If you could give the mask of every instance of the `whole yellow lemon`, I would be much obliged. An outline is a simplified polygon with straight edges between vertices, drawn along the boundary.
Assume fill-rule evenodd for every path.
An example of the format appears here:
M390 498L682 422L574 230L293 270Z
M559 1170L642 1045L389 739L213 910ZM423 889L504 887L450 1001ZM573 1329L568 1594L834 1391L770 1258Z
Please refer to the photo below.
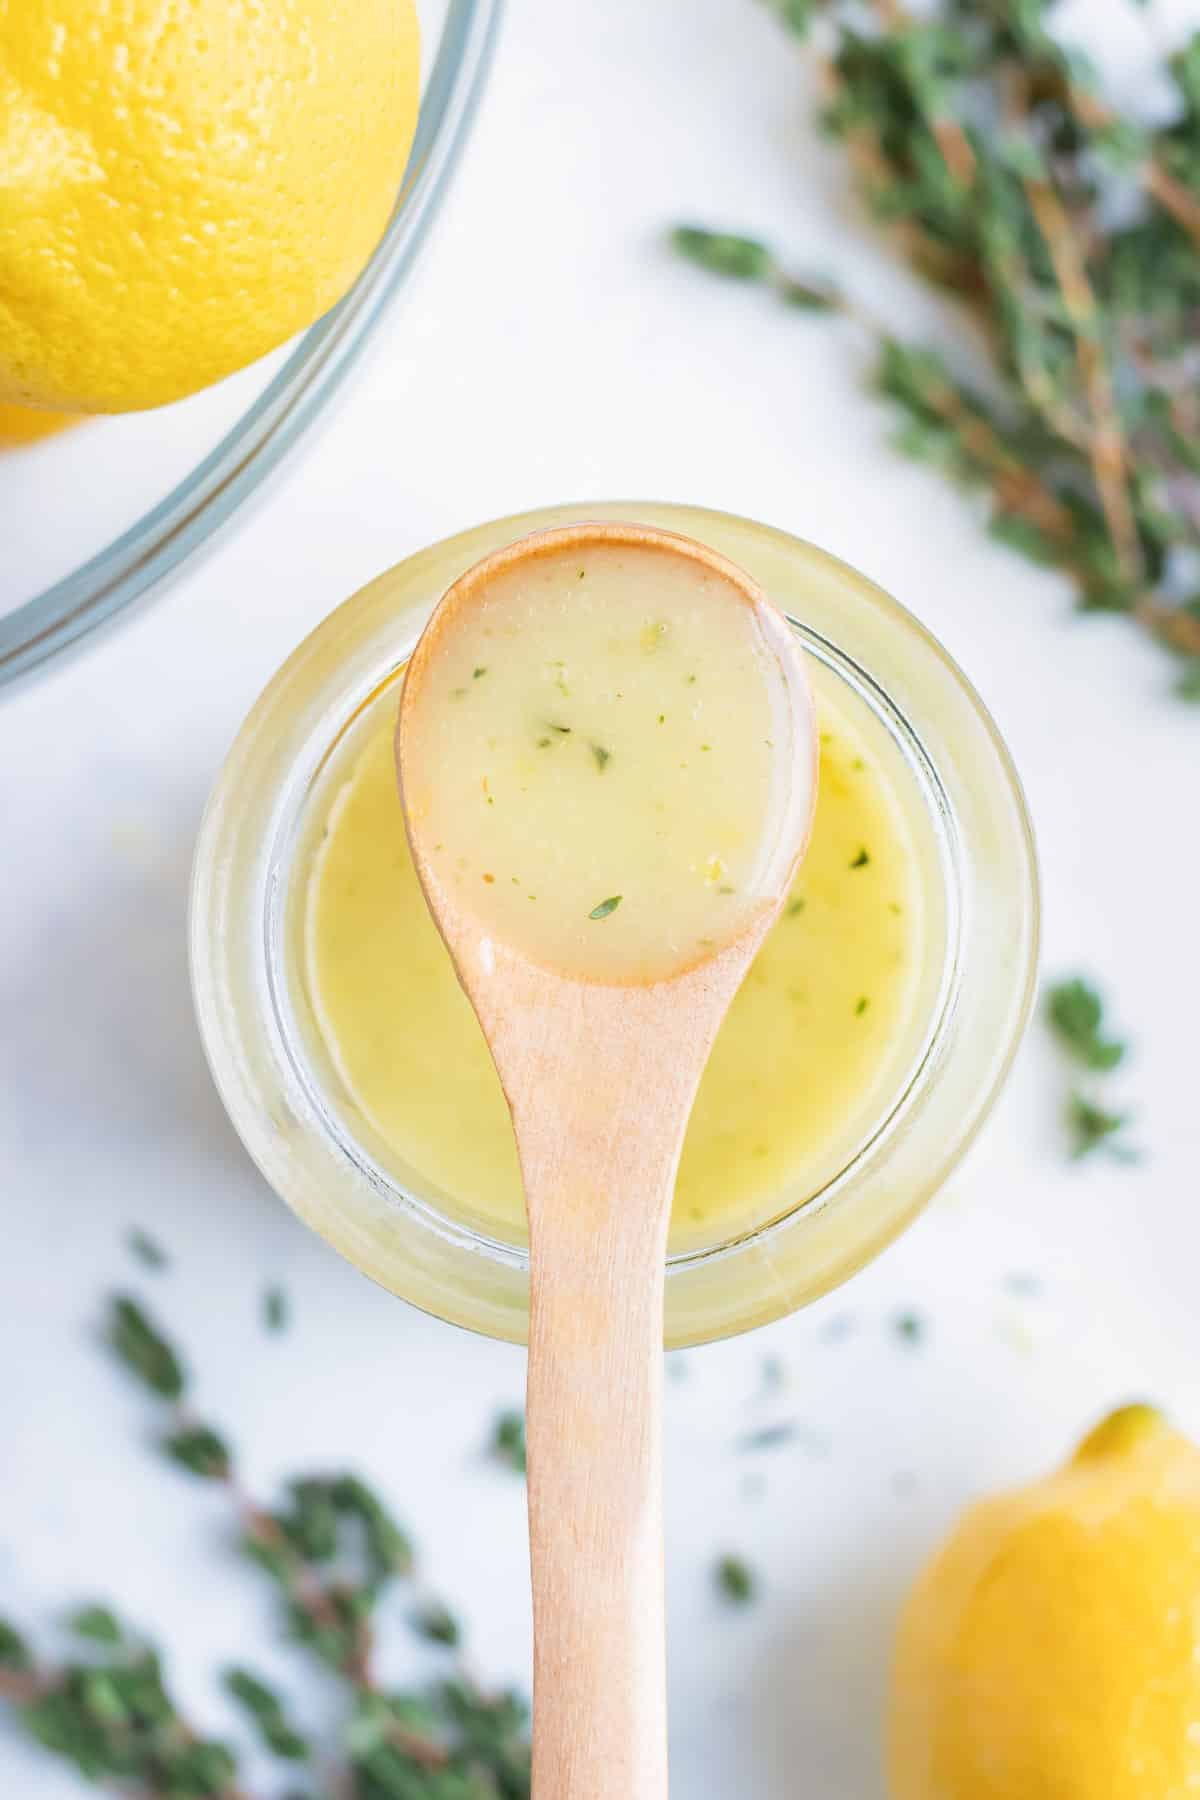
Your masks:
M1136 1405L1118 1411L1093 1432L1062 1471L1022 1490L989 1500L969 1511L919 1580L903 1614L895 1655L889 1719L889 1776L893 1800L1189 1800L1200 1792L1200 1449L1171 1429L1154 1409Z
M70 427L79 422L78 416L51 412L42 409L0 402L0 452L38 442Z
M0 400L72 412L125 411L176 400L242 367L318 318L347 290L380 237L399 188L417 117L420 39L412 0L0 0Z

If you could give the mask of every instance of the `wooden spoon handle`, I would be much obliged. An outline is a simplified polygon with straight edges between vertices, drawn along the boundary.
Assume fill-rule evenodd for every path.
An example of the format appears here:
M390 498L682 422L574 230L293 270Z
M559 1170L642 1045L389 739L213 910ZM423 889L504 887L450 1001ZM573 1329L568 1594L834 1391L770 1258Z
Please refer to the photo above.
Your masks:
M628 989L568 983L489 945L487 957L460 957L459 968L487 1034L512 1112L530 1224L531 1310L527 1421L531 1558L535 1626L533 1800L665 1800L667 1792L661 1441L664 1273L671 1198L687 1118L713 1036L766 925L760 929L671 983Z
M666 1204L655 1210L640 1197L628 1214L646 1221L646 1242L630 1254L629 1219L615 1220L621 1208L601 1205L593 1230L579 1229L580 1214L564 1196L554 1210L535 1208L549 1224L535 1230L527 1400L530 1536L535 1634L533 1765L533 1800L667 1800L667 1746L661 1448L663 1305ZM605 1219L619 1232L619 1248Z

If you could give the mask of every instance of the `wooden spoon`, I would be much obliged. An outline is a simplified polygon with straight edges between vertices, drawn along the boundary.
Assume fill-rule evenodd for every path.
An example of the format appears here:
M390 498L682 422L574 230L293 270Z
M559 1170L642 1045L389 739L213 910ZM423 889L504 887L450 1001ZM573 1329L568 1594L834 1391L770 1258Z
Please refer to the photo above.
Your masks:
M777 886L734 938L668 978L618 986L543 966L484 928L440 874L423 821L405 814L413 857L432 912L484 1031L512 1113L530 1223L531 1300L527 1396L528 1495L535 1635L533 1766L534 1800L665 1800L667 1776L661 1445L664 1279L668 1224L678 1159L695 1091L719 1025L785 896L807 840L815 791L815 729L794 635L750 578L712 551L668 533L633 526L587 525L535 535L483 561L454 583L435 610L408 667L396 735L401 792L415 784L419 736L410 725L435 651L468 617L498 573L568 541L580 550L614 542L690 559L727 587L730 605L750 605L778 658L794 728L795 786L802 803L786 812L793 841L779 848Z

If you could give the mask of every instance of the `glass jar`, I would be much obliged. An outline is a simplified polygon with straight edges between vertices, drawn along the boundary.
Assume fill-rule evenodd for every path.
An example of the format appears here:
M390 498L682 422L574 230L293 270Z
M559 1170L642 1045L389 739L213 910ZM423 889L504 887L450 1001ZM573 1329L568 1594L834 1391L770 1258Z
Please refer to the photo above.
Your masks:
M433 546L386 572L336 610L287 660L256 704L229 754L206 813L196 853L191 916L192 979L200 1028L215 1080L234 1124L265 1177L295 1212L368 1275L426 1311L493 1336L522 1341L527 1325L528 1259L522 1242L501 1240L471 1209L470 1196L435 1193L396 1158L344 1093L311 1014L297 962L297 912L333 789L380 708L394 706L402 669L433 604L454 579L487 552L534 529L586 519L624 519L661 526L707 542L745 568L789 615L822 684L870 743L904 812L921 871L926 943L911 1028L851 1142L839 1143L818 1180L784 1196L767 1221L724 1240L688 1241L669 1255L666 1280L666 1342L681 1346L752 1328L814 1299L854 1273L912 1220L970 1145L1003 1082L1029 1012L1036 974L1037 883L1029 820L1011 760L980 700L942 649L901 606L846 565L788 534L738 517L681 506L622 503L550 508L491 523Z

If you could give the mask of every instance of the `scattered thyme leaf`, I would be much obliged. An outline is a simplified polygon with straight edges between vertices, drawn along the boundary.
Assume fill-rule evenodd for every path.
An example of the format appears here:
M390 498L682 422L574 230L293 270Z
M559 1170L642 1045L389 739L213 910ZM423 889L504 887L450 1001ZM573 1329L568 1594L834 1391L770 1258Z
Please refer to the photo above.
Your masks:
M130 1230L126 1239L128 1249L143 1266L154 1271L160 1271L169 1265L169 1258L166 1252L150 1235L140 1228L135 1227Z
M600 771L604 770L611 759L611 751L596 743L592 743L591 748L592 754Z
M925 1320L918 1314L912 1311L906 1311L896 1314L892 1321L893 1331L899 1340L911 1348L917 1348L923 1343L927 1335L927 1326Z
M589 920L594 921L603 920L612 914L621 903L623 896L617 895L608 898L598 904L588 915Z
M477 680L485 676L488 671L486 666L480 666L473 669L473 679Z
M1088 1069L1103 1072L1110 1071L1122 1061L1127 1047L1124 1042L1104 1035L1104 1004L1097 990L1081 978L1074 978L1051 986L1047 996L1047 1015L1062 1044Z
M827 1456L829 1449L828 1438L793 1418L785 1418L772 1426L761 1426L755 1431L744 1431L734 1442L734 1448L740 1454L751 1454L779 1449L785 1444L802 1444L812 1456Z
M1101 1107L1077 1090L1069 1095L1067 1106L1067 1123L1071 1141L1072 1159L1080 1160L1097 1151L1103 1151L1121 1161L1137 1161L1137 1153L1122 1141L1120 1135L1130 1123L1131 1115L1127 1112L1114 1112Z
M290 1305L286 1291L280 1285L272 1285L265 1290L262 1299L262 1313L264 1326L270 1332L278 1334L286 1330L290 1322Z
M732 1555L725 1555L718 1560L714 1572L716 1585L724 1599L736 1606L746 1606L756 1598L757 1578L747 1563L740 1558Z
M1123 1061L1128 1046L1105 1031L1105 1006L1099 993L1089 982L1077 977L1054 985L1047 994L1046 1015L1062 1047L1086 1070L1097 1076L1107 1075ZM1121 1135L1131 1116L1102 1104L1096 1096L1074 1087L1068 1094L1065 1103L1065 1121L1071 1157L1077 1161L1100 1149L1120 1160L1130 1162L1138 1159Z
M795 1421L785 1421L749 1431L740 1435L735 1446L739 1452L757 1452L778 1448L801 1437L801 1427Z
M868 865L871 859L869 852L865 846L861 847L854 859L848 865L850 869L855 870Z
M517 1411L506 1411L497 1418L494 1428L491 1447L493 1456L519 1474L526 1473L527 1461L524 1414Z

